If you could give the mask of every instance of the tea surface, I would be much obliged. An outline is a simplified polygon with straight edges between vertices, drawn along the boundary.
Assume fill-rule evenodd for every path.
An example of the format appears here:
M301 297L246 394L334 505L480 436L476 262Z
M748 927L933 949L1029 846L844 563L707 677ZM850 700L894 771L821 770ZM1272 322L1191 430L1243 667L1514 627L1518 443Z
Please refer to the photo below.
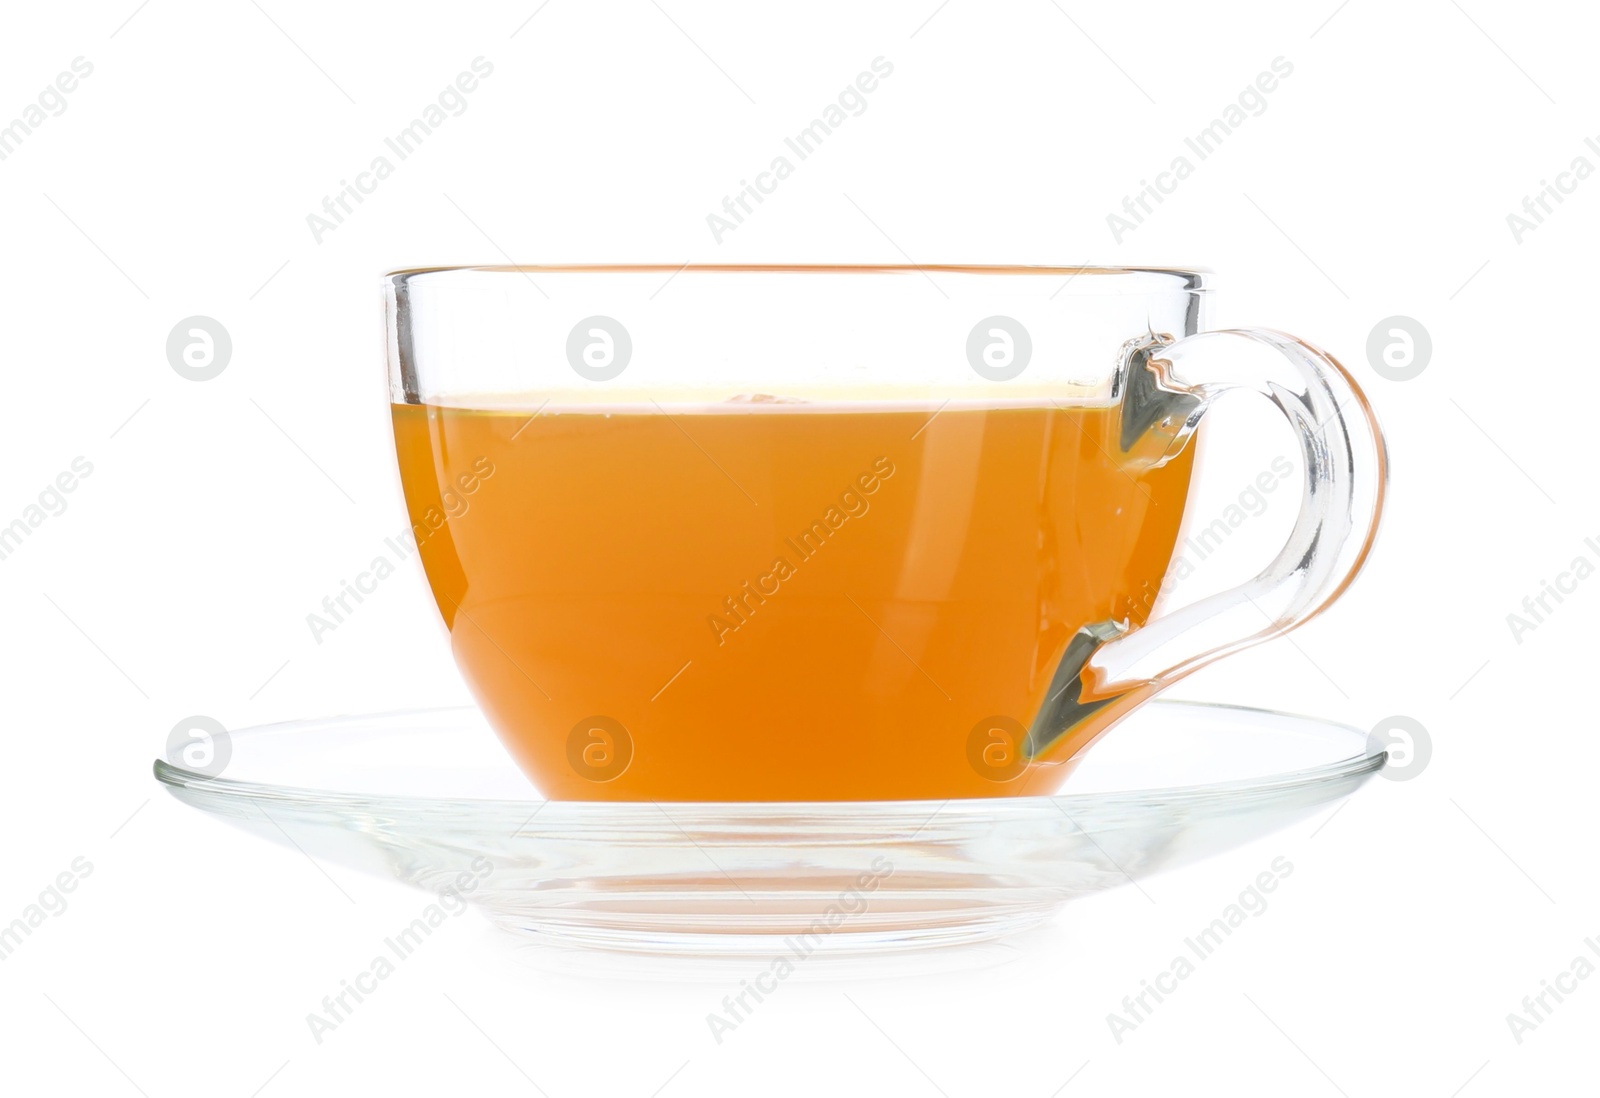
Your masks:
M1142 625L1172 557L1190 479L1193 446L1153 470L1117 462L1119 409L1085 407L875 407L732 402L717 406L523 410L394 405L393 418L400 472L421 557L463 673L511 752L547 796L572 799L803 800L970 797L1049 793L1064 777L1079 735L1013 775L1000 741L975 765L973 744L1003 717L1026 729L1038 709L1067 641L1083 624L1112 618Z

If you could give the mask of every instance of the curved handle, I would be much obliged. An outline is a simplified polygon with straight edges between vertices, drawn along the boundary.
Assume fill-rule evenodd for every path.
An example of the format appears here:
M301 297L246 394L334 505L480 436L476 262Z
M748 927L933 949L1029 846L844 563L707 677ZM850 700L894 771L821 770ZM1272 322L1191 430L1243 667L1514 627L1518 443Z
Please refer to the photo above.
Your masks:
M1211 402L1226 392L1247 389L1274 403L1295 429L1303 450L1304 484L1301 508L1285 547L1263 571L1249 581L1129 630L1126 622L1110 620L1084 625L1069 644L1026 740L1025 754L1033 759L1065 740L1074 755L1113 723L1115 710L1088 725L1087 718L1108 708L1129 709L1172 682L1222 656L1283 633L1309 620L1344 590L1362 566L1373 543L1385 492L1387 461L1382 435L1371 407L1348 373L1332 356L1292 336L1268 328L1207 332L1179 340L1157 335L1126 346L1118 381L1123 412L1122 447L1125 459L1156 466L1185 445Z

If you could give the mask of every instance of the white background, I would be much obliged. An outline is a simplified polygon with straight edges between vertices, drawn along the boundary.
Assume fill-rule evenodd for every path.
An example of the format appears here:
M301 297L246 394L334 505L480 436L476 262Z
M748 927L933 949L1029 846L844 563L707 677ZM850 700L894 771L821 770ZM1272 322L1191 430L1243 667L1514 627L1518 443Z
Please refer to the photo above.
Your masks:
M485 1093L1071 1095L1157 1093L1485 1095L1590 1091L1600 979L1591 979L1518 1044L1506 1019L1600 935L1592 840L1596 742L1589 698L1600 581L1586 582L1519 644L1505 619L1600 536L1591 483L1597 385L1590 325L1600 181L1587 180L1519 243L1505 218L1600 135L1592 22L1558 3L1086 4L1079 0L762 6L689 0L471 4L127 1L10 7L0 41L0 123L17 115L79 55L95 70L0 166L0 312L5 348L0 520L10 522L79 455L94 471L0 568L5 749L0 923L15 917L77 856L93 864L69 902L0 964L0 1086L19 1092L190 1094ZM503 261L860 261L1204 264L1220 275L1215 323L1280 326L1333 349L1365 384L1388 431L1394 474L1388 521L1364 577L1336 607L1301 631L1194 676L1180 694L1326 714L1363 728L1399 712L1428 727L1434 758L1414 781L1374 781L1338 812L1205 863L1072 905L1046 928L1000 947L793 982L718 1046L704 1019L745 972L531 961L474 915L456 920L319 1045L305 1023L429 898L234 832L159 793L148 768L176 719L204 712L228 725L455 701L465 697L419 571L403 572L318 646L304 618L402 524L383 383L377 273L392 266ZM704 218L879 55L895 74L747 223L717 245ZM1105 1018L1280 854L1296 867L1260 914L1120 1044ZM480 54L494 75L338 229L316 243L304 219ZM1138 229L1116 242L1105 218L1281 55L1294 75ZM193 313L220 319L235 343L227 371L203 385L178 378L164 357L168 330ZM1368 332L1393 313L1418 318L1433 335L1433 361L1414 381L1386 381L1366 363Z

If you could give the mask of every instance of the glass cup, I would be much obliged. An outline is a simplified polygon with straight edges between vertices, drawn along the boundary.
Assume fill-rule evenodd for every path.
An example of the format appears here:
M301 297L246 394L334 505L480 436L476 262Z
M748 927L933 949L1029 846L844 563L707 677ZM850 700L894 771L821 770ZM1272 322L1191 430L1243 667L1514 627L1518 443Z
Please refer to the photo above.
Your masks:
M885 800L1051 794L1086 748L1135 707L1201 665L1302 624L1345 589L1371 549L1387 473L1380 430L1365 397L1331 355L1267 328L1205 332L1210 275L1155 268L717 266L438 267L386 275L387 355L398 461L413 533L460 670L508 749L546 797L585 800L728 801ZM1283 550L1254 579L1171 612L1151 613L1170 580L1193 467L1193 435L1220 396L1256 392L1278 408L1299 438L1303 469L1300 511Z

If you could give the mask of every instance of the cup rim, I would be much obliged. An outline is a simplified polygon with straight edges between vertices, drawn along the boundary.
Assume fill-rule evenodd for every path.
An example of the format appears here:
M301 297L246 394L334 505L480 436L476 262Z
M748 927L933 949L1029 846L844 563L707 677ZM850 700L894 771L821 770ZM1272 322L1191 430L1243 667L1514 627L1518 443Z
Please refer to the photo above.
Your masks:
M1081 292L1088 287L1102 284L1106 278L1147 278L1153 282L1148 291L1154 293L1181 292L1202 294L1214 291L1214 272L1202 266L1016 265L994 264L839 264L793 263L701 264L691 262L683 264L629 263L591 264L480 264L407 267L384 271L383 280L399 285L419 276L456 273L561 274L657 274L678 277L685 274L781 274L852 275L959 274L1005 276L1065 276L1068 280L1057 292Z

